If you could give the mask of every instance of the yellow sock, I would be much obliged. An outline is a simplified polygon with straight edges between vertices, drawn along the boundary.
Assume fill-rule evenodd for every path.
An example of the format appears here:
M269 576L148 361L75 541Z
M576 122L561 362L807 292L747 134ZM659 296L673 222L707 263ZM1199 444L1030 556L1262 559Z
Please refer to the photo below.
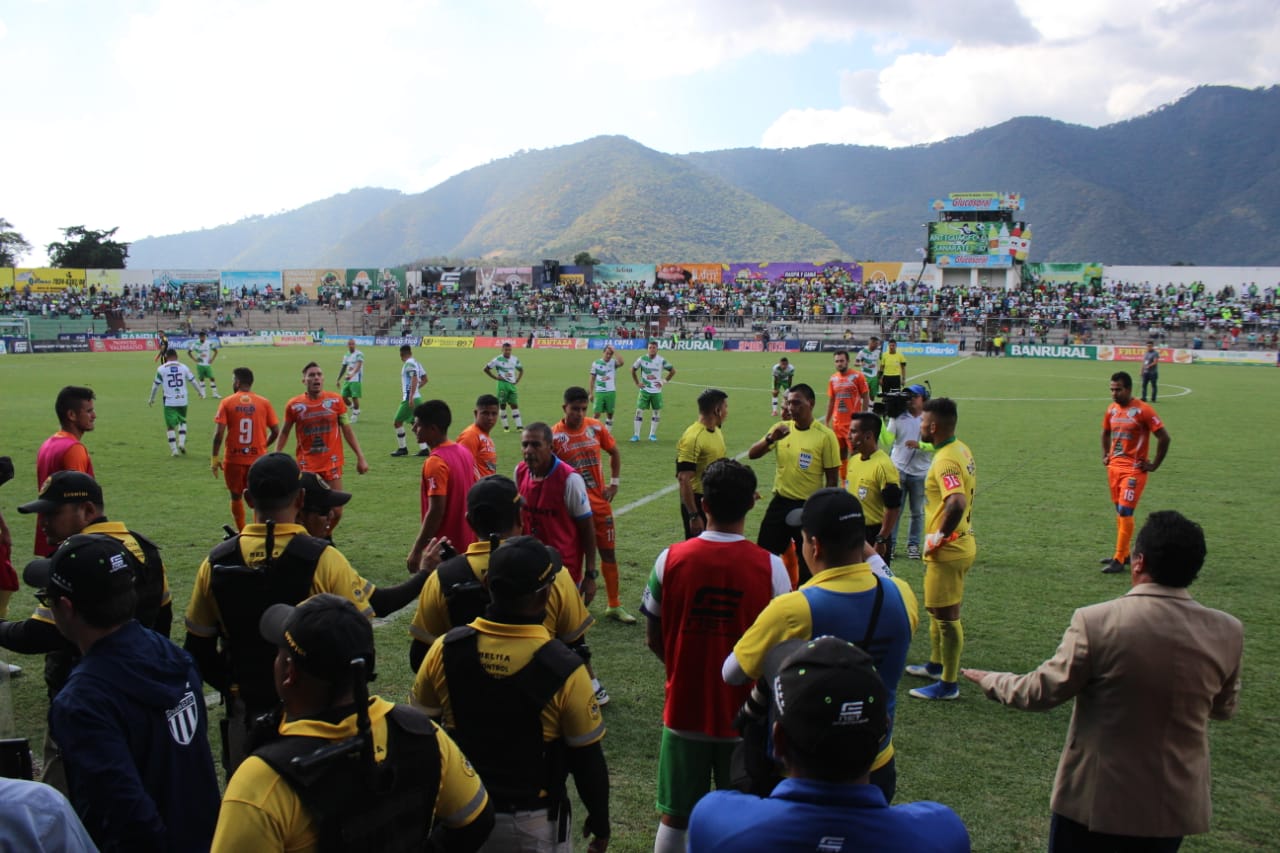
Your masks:
M939 621L931 616L929 620L930 652L930 663L941 665L942 660L941 653L941 633L939 625Z
M619 594L619 582L618 567L616 562L602 561L601 568L605 581L608 603L608 607L617 607L621 605Z
M960 620L944 621L938 623L941 636L941 660L943 668L941 680L950 683L955 683L958 679L960 668L960 659L964 643L964 634L962 624Z
M1130 557L1130 549L1134 531L1135 521L1133 516L1117 516L1117 535L1115 559L1122 562Z
M243 530L245 523L245 512L243 500L230 500L232 514L237 530Z

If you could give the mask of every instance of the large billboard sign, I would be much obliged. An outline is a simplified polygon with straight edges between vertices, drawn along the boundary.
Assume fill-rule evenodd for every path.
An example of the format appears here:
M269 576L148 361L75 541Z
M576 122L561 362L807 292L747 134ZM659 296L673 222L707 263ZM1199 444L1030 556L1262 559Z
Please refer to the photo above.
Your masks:
M1024 262L1028 255L1031 236L1030 228L1024 223L948 221L928 223L928 261L943 267L1010 267L1014 261Z
M935 199L931 201L931 209L936 212L1001 211L1023 210L1024 200L1020 193L989 191L969 192L951 193L944 199Z

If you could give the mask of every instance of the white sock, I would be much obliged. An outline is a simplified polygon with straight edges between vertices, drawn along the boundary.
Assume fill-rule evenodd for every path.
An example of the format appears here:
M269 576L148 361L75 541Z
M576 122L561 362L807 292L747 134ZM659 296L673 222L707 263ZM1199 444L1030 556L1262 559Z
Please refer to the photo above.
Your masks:
M419 442L418 446L420 450L425 450L429 449L427 444L423 442Z
M523 428L522 420L520 412L518 408L512 408L512 414L514 421L516 427L520 429L524 429Z
M640 434L643 421L643 416L641 410L637 410L634 421L634 431L633 435L638 438Z
M167 434L167 439L171 449L175 450L177 449L176 438L176 433L172 430L168 430L166 434Z
M687 830L679 829L660 822L654 843L654 853L683 853L686 849L686 840Z
M657 431L660 418L660 414L655 410L651 416L649 434L651 437L656 436Z
M399 449L407 449L406 434L405 430L402 428L396 428L396 436Z
M509 428L508 423L508 415L506 409L502 409L500 412L501 422L502 420L503 429L506 430Z
M177 442L178 447L181 448L185 447L187 431L185 423L179 426Z

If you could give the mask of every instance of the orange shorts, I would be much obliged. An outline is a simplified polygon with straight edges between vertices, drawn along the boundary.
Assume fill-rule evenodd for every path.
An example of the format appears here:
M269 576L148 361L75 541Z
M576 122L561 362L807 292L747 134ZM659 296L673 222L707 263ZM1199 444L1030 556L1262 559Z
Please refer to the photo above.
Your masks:
M849 441L852 419L843 419L837 416L832 419L831 428L836 435L838 439L840 447L844 450L849 450Z
M611 511L601 512L593 508L593 521L595 532L597 549L607 549L611 550L615 548L615 530L614 519Z
M247 488L247 475L251 465L231 464L224 463L223 469L225 482L229 491L236 494L242 494Z
M335 456L313 455L305 454L297 460L301 471L314 473L330 484L342 477L342 458Z
M1128 509L1131 513L1135 510L1146 484L1147 478L1147 472L1125 466L1110 465L1108 469L1108 477L1112 501L1118 510Z

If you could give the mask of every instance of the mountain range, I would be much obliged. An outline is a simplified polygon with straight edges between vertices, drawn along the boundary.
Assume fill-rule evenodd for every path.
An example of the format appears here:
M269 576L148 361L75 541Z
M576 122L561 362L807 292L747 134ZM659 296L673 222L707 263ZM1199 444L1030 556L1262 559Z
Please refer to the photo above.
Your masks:
M137 240L130 246L130 266L144 268L268 269L433 263L535 264L553 257L566 264L581 250L611 263L796 260L913 260L924 241L930 201L956 191L995 190L1021 192L1027 203L1020 217L1033 225L1032 261L1120 264L1280 265L1280 86L1253 90L1218 86L1193 89L1176 102L1142 116L1096 129L1041 117L1022 117L942 142L905 148L823 145L783 150L748 148L674 155L658 152L622 136L603 136L556 148L523 152L465 171L420 194L373 188L357 189L275 215L252 217L216 228Z

